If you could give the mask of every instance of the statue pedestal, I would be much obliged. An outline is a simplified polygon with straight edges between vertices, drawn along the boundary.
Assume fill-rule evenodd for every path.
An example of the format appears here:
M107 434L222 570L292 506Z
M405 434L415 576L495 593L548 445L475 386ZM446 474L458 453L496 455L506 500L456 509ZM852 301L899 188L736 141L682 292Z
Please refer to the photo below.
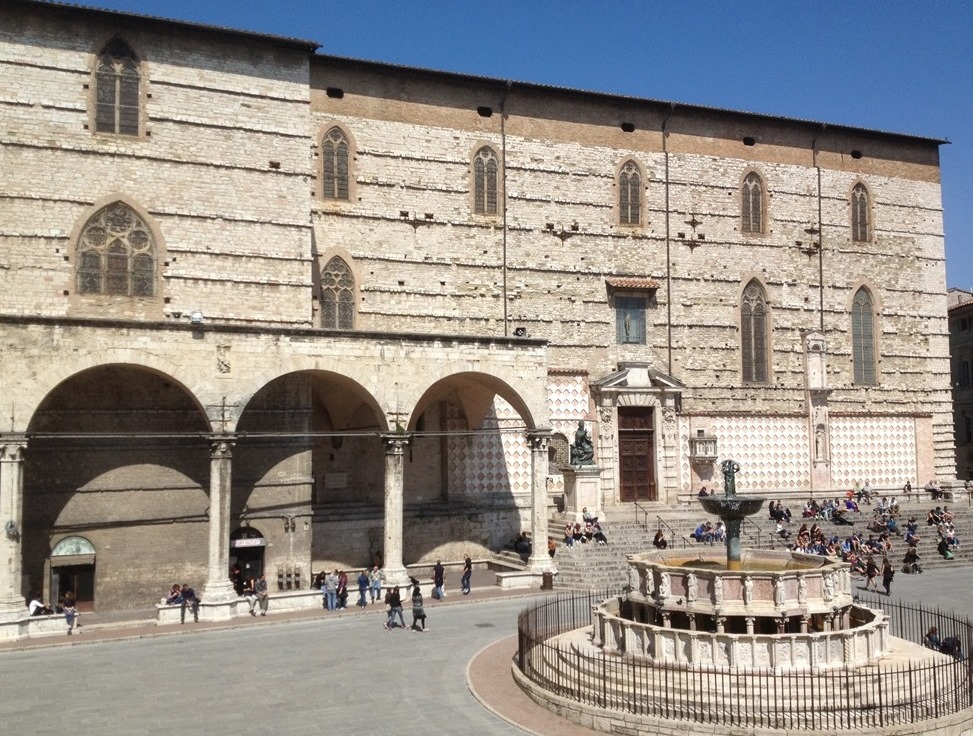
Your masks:
M565 468L563 472L565 501L564 508L565 514L570 517L572 513L577 521L582 521L581 513L583 508L587 507L589 511L604 521L601 504L600 479L601 468L595 465L584 465Z

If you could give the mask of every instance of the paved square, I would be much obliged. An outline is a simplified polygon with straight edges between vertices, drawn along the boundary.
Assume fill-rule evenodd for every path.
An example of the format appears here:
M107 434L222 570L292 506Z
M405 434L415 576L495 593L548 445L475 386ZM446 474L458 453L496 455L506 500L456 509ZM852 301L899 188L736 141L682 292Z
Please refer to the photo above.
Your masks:
M53 646L0 652L0 670L3 680L0 719L7 734L99 734L247 733L272 731L275 735L328 733L382 735L422 733L464 736L524 734L482 707L468 691L466 665L482 647L516 632L516 616L531 598L478 601L470 599L427 606L429 633L383 630L384 612L376 610L354 615L283 622L270 617L263 623L209 631L181 627L162 637L85 644L85 636L52 640ZM896 575L892 598L965 611L973 610L969 567L959 567L916 576Z

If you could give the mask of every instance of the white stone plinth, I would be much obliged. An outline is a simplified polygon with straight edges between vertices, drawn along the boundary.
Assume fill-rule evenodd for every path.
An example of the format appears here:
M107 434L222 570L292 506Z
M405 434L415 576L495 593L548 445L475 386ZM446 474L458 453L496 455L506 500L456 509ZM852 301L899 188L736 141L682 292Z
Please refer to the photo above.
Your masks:
M601 470L599 466L593 465L586 465L582 466L571 466L563 470L565 503L564 509L567 514L576 514L576 519L580 522L582 509L586 508L602 520L600 480Z

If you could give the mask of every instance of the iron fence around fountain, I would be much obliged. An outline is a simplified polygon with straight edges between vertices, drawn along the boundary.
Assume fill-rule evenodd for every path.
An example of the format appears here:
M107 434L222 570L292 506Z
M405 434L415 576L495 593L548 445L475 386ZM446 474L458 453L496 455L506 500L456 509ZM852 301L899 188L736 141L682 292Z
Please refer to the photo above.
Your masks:
M964 616L941 609L860 596L860 603L886 611L892 635L920 645L930 626L960 639L966 658L879 663L854 670L810 671L738 670L654 662L650 659L610 653L562 637L581 629L592 630L592 609L607 598L624 595L618 590L557 595L522 611L518 620L518 668L535 686L558 697L588 706L641 716L732 726L815 731L875 728L918 723L948 717L973 707L973 623Z

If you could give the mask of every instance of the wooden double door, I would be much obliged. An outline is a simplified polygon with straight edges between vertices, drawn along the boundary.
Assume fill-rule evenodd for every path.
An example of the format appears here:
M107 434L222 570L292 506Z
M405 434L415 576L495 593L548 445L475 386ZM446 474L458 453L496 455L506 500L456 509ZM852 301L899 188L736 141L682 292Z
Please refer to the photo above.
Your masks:
M620 501L625 502L658 500L655 466L654 412L653 408L637 407L619 407L618 414L619 456L620 464Z

